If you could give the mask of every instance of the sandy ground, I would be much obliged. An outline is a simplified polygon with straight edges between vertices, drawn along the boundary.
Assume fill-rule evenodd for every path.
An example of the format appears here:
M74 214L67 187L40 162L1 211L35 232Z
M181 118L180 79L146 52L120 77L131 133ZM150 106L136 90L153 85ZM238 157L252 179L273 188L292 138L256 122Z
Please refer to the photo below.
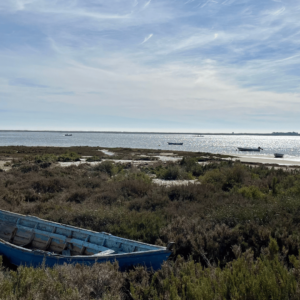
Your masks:
M182 157L178 157L177 154L171 153L161 153L158 155L151 155L153 154L145 155L140 155L140 157L150 157L148 156L154 157L159 159L157 160L164 161L171 161L175 162L182 159ZM101 150L98 151L100 151L107 155L111 156L115 155L115 153L105 149ZM138 163L133 159L133 161L127 161L123 160L117 161L115 162L121 162L119 163L126 162L133 162L134 164ZM132 153L132 155L135 155L135 153ZM148 160L147 162L149 162ZM138 164L140 164L139 162ZM174 157L175 156L177 157Z
M171 153L160 153L161 156L177 156L177 154Z
M300 157L299 160L292 158L287 157L285 158L274 158L274 156L273 155L267 156L257 156L253 155L255 156L239 156L236 158L231 159L234 160L239 160L242 162L256 163L271 164L276 164L284 166L300 166Z
M166 162L169 161L175 162L180 160L183 158L181 157L175 157L163 155L162 154L158 156L153 156L158 158L158 160Z
M101 150L98 150L104 153L106 155L112 156L116 154L115 153L105 149Z
M74 165L77 166L81 164L97 165L106 160L111 161L115 163L125 164L130 163L136 166L141 166L146 165L153 164L157 161L150 161L136 160L138 161L132 160L119 160L103 159L102 161L96 162L86 162L86 159L81 159L80 161L76 162L58 162L59 165L63 167L66 167Z
M192 184L202 184L199 181L195 180L167 180L157 179L153 179L152 182L159 185L168 187L173 186L185 185Z
M11 166L5 166L6 163L11 161L0 161L0 169L1 169L5 171L7 171L11 169Z
M149 165L153 164L157 162L156 160L151 161L145 160L121 160L103 159L102 161L98 162L86 162L86 159L90 156L84 156L77 162L58 162L59 166L66 167L74 165L77 166L86 163L92 165L97 165L104 161L108 160L117 163L125 164L130 163L136 166L140 166ZM182 157L173 157L168 155L170 154L166 153L160 153L165 155L153 156L154 157L158 158L158 161L167 162L169 161L174 162L178 161L182 159ZM113 152L109 152L106 150L100 150L104 153L111 156L115 154Z

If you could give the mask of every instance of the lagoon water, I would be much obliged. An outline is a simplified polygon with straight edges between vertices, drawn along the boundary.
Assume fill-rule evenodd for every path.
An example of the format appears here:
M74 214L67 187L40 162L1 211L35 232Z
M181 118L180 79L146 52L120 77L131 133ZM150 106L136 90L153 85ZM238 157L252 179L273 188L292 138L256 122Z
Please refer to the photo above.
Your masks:
M126 133L90 133L86 132L72 133L72 136L66 136L61 132L0 132L0 146L16 145L33 146L59 146L63 147L74 146L96 146L109 148L118 147L150 149L177 150L199 152L205 152L237 155L237 154L257 156L263 157L272 155L277 152L285 154L286 157L292 160L300 160L300 136L267 136L209 135L203 137L199 137L194 134L148 134ZM237 147L254 147L252 148L262 147L264 151L254 153L240 152L236 151ZM168 145L168 142L183 142L183 146L172 145Z

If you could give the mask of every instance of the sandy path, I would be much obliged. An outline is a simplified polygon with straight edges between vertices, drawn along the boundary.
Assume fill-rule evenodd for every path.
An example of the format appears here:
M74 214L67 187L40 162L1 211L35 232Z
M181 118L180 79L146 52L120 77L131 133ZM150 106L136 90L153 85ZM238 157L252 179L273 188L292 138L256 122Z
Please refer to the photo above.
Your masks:
M173 186L185 185L192 184L202 184L199 181L195 180L167 180L157 179L153 179L152 182L159 185L168 187Z

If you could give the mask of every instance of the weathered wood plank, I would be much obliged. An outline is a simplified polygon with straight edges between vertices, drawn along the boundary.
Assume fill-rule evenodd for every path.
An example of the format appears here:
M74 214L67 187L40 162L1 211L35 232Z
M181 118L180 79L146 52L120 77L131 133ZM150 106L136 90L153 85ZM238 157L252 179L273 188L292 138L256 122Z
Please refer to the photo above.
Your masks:
M44 249L45 251L48 250L48 249L50 246L53 238L50 237L48 240L46 245ZM56 231L56 227L54 227L52 231L52 233L55 233Z
M86 247L83 246L81 249L80 253L81 255L85 252L86 248ZM90 236L88 235L85 240L85 242L89 242L89 240Z

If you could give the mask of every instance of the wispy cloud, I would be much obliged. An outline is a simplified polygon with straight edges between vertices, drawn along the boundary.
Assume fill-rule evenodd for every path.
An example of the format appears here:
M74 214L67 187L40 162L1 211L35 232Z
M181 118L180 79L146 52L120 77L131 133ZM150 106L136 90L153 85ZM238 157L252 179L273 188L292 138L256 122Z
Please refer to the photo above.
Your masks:
M143 8L145 9L146 8L150 5L151 1L152 0L148 0L150 1L146 2Z
M145 37L144 41L141 43L143 44L150 40L153 36L153 34L149 34L149 35Z

